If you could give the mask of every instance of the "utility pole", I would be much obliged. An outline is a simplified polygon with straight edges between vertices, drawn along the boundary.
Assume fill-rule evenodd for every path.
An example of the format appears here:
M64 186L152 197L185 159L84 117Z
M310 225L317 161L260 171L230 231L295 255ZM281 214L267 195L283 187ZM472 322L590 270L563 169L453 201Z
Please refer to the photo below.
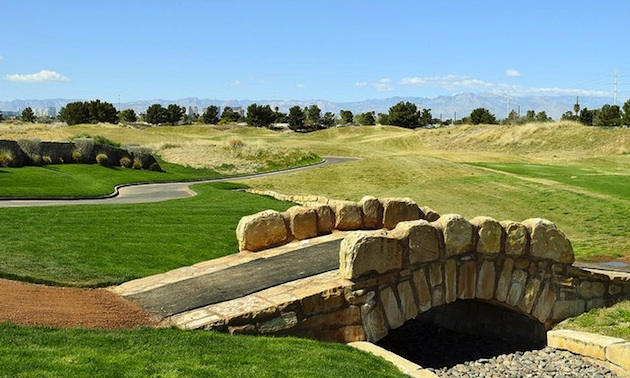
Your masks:
M614 75L614 94L613 105L617 105L617 93L618 75L617 71L615 68Z

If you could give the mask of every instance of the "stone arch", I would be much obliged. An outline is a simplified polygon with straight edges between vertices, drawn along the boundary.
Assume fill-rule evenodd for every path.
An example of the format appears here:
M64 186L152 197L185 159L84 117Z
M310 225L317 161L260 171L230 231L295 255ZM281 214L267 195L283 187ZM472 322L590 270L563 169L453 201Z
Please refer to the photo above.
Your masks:
M526 315L550 328L552 324L585 311L590 308L604 306L609 284L607 277L583 271L572 267L574 259L571 243L553 223L542 219L530 219L520 223L506 221L502 223L487 217L479 217L468 221L459 215L447 214L432 222L422 220L401 222L393 230L361 231L350 234L342 241L340 251L340 272L342 277L352 281L352 301L361 305L361 319L367 341L377 341L405 322L436 306L452 303L459 299L476 299L496 304Z

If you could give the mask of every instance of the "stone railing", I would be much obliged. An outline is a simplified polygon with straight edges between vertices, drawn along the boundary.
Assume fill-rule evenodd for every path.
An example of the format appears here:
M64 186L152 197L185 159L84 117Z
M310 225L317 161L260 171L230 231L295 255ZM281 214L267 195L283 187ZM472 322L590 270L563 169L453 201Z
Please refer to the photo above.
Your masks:
M449 214L441 216L406 199L379 199L366 197L357 203L307 197L302 206L292 208L283 213L268 211L246 217L239 224L238 236L241 249L253 251L299 239L312 237L339 229L368 228L350 233L342 240L339 255L340 270L313 277L305 287L278 288L280 294L258 294L268 303L250 315L224 316L215 324L205 328L237 332L289 335L344 342L362 340L377 341L408 320L428 314L428 310L460 300L474 300L478 303L490 304L538 322L543 332L559 321L595 308L607 306L630 297L630 280L618 277L614 278L573 267L574 255L570 241L552 222L536 218L521 222L499 221L486 217L476 217L469 221L459 215ZM491 323L485 327L513 331L515 326Z
M440 216L428 207L420 207L413 201L407 198L393 198L379 199L374 197L366 196L358 202L328 199L324 197L308 196L309 197L284 196L275 192L265 191L249 191L259 194L268 195L281 200L286 200L303 204L303 206L295 206L284 212L269 210L245 217L240 220L236 231L240 250L254 252L286 244L295 240L303 240L331 233L335 230L345 231L381 229L382 228L393 229L399 222L424 219L430 221L437 220Z
M431 223L422 220L401 223L391 231L354 232L342 241L340 253L340 273L341 277L352 281L356 295L366 297L361 307L362 322L368 340L375 341L386 335L389 329L397 328L404 322L433 307L451 303L459 299L476 299L494 303L526 315L545 325L547 329L553 324L597 307L603 307L630 296L630 286L627 281L611 280L608 276L593 273L573 267L574 257L570 241L554 224L542 219L529 219L520 223L508 221L502 222L486 217L477 217L469 221L458 215L448 214Z

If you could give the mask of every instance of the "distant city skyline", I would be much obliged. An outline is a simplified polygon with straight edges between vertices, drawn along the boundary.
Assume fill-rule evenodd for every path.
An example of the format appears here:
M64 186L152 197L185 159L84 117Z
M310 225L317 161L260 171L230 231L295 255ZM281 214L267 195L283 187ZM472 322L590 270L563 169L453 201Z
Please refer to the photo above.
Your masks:
M137 0L97 2L80 2L32 0L28 2L2 1L0 34L6 37L0 48L0 100L61 98L100 99L114 103L158 98L283 99L347 102L398 96L435 97L463 92L486 92L511 96L556 95L613 97L615 88L620 104L630 96L630 63L625 26L630 3L608 0L593 2L574 0L511 2L495 0L476 2L462 0L442 1L342 1L297 2L284 0L211 2L199 0L182 2L159 0L148 3Z

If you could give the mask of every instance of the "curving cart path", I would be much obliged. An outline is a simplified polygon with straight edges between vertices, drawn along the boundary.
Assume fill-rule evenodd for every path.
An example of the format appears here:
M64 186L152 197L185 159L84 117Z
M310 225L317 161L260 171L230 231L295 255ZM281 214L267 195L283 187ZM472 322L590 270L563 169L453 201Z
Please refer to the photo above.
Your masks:
M22 199L0 198L0 208L13 207L63 206L68 205L93 205L116 204L131 204L157 202L191 197L197 194L188 187L194 184L240 180L284 174L357 160L356 158L327 156L322 162L304 166L269 172L202 180L178 182L124 185L117 187L114 192L110 195L99 198L81 198L77 199L67 198L58 199L50 198Z

